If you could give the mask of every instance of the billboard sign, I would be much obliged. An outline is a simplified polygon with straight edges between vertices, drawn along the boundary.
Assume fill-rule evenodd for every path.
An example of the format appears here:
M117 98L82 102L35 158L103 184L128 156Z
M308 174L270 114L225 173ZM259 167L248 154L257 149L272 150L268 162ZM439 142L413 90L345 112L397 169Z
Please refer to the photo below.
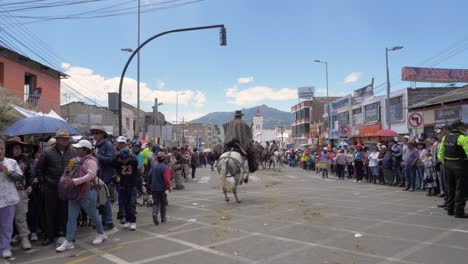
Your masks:
M337 109L349 106L349 97L345 97L341 99L339 99L331 103L333 109Z
M468 82L468 69L454 69L432 68L408 67L402 67L402 81L426 82L447 83L464 82Z
M435 123L440 124L449 124L454 121L460 118L462 111L461 107L455 107L451 108L446 108L435 110Z
M297 88L298 92L298 97L304 99L310 99L314 97L315 87L311 87L313 86L309 87L301 87Z
M373 89L374 79L372 79L372 83L366 86L361 88L354 91L354 102L355 104L359 104L363 102L365 98L373 96Z

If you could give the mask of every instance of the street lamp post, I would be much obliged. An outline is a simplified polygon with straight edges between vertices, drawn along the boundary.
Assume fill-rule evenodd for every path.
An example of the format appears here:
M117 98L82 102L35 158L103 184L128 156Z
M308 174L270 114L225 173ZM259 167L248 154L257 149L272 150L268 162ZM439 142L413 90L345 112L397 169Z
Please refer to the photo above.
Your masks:
M331 110L331 105L328 99L329 99L329 94L328 75L328 62L315 59L314 62L319 63L325 64L326 72L326 94L328 107L327 108L328 111L327 111L329 127L328 140L328 144L330 144L332 127Z
M119 84L119 135L122 135L122 91L123 81L126 72L130 63L137 53L146 45L153 40L161 36L171 33L183 32L188 31L202 30L216 28L220 28L220 46L227 46L226 37L226 30L223 24L220 25L215 25L198 27L186 28L176 29L162 32L151 37L145 41L134 50L129 58L126 63L122 71Z
M398 50L403 48L403 46L396 46L392 48L386 48L386 65L387 89L386 108L386 116L388 129L391 129L390 106L390 85L389 70L388 55L388 51L393 51Z
M178 132L179 134L178 118L178 99L179 95L183 95L186 93L184 92L180 92L182 93L176 92L176 122L175 120L176 126L176 140L179 148L180 144L179 146L179 141L178 139L179 137Z

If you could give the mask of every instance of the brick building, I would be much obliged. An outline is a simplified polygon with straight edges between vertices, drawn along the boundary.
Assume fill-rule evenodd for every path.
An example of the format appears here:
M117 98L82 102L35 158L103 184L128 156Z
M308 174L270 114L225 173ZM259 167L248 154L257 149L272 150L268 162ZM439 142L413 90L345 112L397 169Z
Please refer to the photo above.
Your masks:
M17 97L22 99L32 105L38 107L40 111L46 113L52 110L60 114L60 80L67 76L63 73L53 69L7 48L0 46L0 85Z

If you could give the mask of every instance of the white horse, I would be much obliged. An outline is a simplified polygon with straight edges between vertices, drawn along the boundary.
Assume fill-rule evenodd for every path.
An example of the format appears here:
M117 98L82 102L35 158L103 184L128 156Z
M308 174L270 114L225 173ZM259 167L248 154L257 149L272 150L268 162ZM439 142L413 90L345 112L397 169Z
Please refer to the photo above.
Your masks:
M242 202L238 199L237 192L237 186L242 185L243 181L247 182L249 173L248 161L241 156L238 152L233 151L229 151L222 154L219 159L217 163L217 169L220 176L221 181L223 185L223 190L225 197L225 199L228 203L229 199L227 195L228 177L234 177L234 186L232 187L232 191L237 202L239 203Z
M279 167L284 167L281 160L282 156L282 154L278 151L276 151L270 156L268 169L270 169L272 162L274 171L277 167L279 172L282 169Z

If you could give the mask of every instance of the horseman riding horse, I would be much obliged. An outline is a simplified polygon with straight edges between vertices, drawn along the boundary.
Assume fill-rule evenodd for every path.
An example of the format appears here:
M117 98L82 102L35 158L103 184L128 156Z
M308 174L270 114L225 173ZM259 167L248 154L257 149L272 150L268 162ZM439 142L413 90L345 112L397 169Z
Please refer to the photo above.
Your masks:
M241 203L237 195L237 186L248 181L249 172L254 173L258 167L253 147L252 127L248 125L242 120L243 113L239 110L237 110L233 120L223 125L225 133L224 149L223 153L219 159L217 165L217 169L223 185L223 190L226 201L230 201L227 195L227 178L232 177L234 178L234 184L232 191L237 202Z

